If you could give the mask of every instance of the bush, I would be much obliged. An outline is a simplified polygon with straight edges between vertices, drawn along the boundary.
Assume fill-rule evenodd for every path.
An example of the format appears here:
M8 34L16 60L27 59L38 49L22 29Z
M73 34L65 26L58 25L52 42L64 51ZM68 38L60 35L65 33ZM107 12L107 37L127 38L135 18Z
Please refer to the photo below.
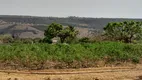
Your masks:
M10 36L12 35L6 34L2 35L0 35L0 41L3 43L9 43L13 42L13 38Z
M14 40L12 43L21 43L30 44L34 42L34 40L29 38L17 39L19 38L15 39Z
M88 37L84 37L80 39L79 38L79 42L83 43L87 43L90 42L89 38Z
M51 44L52 43L52 39L51 39L47 37L46 37L40 42L47 43Z

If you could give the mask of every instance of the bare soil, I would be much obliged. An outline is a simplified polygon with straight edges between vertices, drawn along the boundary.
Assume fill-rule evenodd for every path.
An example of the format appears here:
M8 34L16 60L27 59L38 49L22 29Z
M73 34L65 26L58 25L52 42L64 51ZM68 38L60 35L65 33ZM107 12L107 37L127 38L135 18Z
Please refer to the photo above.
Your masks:
M17 70L0 70L0 80L142 80L142 64L140 64L133 67L108 67L94 68L72 69L58 69L42 70L21 70L23 71Z

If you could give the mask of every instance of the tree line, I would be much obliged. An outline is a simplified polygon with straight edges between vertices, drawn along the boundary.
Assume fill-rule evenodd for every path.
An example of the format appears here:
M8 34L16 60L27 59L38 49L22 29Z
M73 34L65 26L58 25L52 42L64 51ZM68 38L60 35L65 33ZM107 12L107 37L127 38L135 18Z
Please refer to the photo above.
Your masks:
M131 43L135 41L135 40L137 41L142 39L142 22L132 21L126 21L122 22L112 22L107 24L104 28L104 33L101 34L103 35L110 40L117 41L119 41L127 43ZM63 27L63 25L55 23L51 23L53 24L50 24L47 28L44 33L45 37L43 40L45 42L52 43L52 39L56 37L59 37L60 38L60 42L62 43L66 42L71 41L76 38L76 37L79 32L72 26ZM81 40L79 41L83 41L84 40L85 42L89 42L85 40L89 40L89 38L84 38Z

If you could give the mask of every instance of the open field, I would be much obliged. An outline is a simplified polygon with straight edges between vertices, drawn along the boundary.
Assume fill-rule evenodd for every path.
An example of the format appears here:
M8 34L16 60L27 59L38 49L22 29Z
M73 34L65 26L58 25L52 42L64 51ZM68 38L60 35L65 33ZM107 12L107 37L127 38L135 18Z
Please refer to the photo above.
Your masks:
M62 70L58 69L54 70L55 69L43 70L34 71L32 70L26 71L28 70L23 71L25 70L20 71L16 70L18 71L12 70L13 71L9 70L1 70L0 73L0 80L142 80L142 65L140 64L133 67L108 67L94 68L78 69L60 69Z

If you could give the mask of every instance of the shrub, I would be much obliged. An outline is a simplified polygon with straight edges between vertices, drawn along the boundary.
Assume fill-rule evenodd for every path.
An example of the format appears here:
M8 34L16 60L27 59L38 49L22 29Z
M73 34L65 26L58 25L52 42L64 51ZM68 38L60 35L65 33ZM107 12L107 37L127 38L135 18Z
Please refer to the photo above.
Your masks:
M84 37L80 39L79 38L79 42L83 43L87 43L90 42L89 38L88 37Z
M8 34L3 34L5 35L0 35L0 41L2 41L2 43L9 43L13 42L13 40L12 36Z

